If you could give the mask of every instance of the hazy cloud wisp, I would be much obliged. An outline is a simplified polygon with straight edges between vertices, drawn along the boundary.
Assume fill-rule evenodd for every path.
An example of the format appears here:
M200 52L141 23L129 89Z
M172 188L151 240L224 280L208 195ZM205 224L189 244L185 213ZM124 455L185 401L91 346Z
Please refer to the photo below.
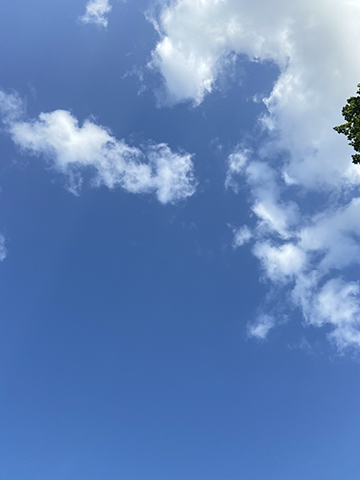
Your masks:
M83 24L93 23L102 26L106 28L108 24L107 14L111 11L112 7L109 3L109 0L90 0L86 6L86 11L84 15L78 18Z

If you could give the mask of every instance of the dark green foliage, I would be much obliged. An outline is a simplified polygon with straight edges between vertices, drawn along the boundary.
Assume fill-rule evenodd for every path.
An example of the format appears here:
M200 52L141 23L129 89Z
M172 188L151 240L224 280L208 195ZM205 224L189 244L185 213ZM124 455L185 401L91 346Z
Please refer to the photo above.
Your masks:
M342 110L342 114L346 121L347 122L339 126L334 127L334 130L347 136L349 143L353 147L356 152L360 152L360 84L357 85L358 89L356 97L350 97L347 101L347 105L344 106ZM360 154L352 154L353 163L357 164L360 163Z

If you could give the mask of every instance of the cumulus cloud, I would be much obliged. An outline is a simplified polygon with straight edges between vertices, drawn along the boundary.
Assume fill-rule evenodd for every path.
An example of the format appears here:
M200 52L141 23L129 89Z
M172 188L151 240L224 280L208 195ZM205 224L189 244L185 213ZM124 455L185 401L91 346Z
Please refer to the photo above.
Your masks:
M109 0L90 0L86 6L86 11L84 15L78 18L83 24L93 23L102 26L106 28L108 24L107 14L111 11L112 7L109 3Z
M124 140L117 140L108 129L88 119L81 125L70 112L62 110L40 114L39 118L30 120L21 118L21 110L16 116L14 108L9 110L8 105L16 105L17 96L6 95L2 92L0 99L0 106L8 132L15 143L25 152L38 156L43 156L54 169L65 175L68 181L68 188L75 194L79 193L83 180L83 173L86 171L92 174L92 185L97 186L104 185L110 188L120 187L131 193L154 193L161 203L175 203L192 195L195 191L192 156L186 152L175 153L165 144L154 144L149 142L143 149L127 145Z
M239 177L250 193L251 214L257 218L257 224L251 231L244 226L234 232L233 246L240 246L251 241L253 254L260 260L263 278L271 284L271 293L265 303L268 313L260 316L249 328L249 335L263 340L277 323L276 316L281 309L299 307L307 325L319 327L327 326L331 331L329 338L341 350L351 347L360 347L360 286L351 276L351 267L360 263L359 228L360 200L357 196L360 183L360 168L351 163L351 151L346 141L333 131L333 126L342 123L341 110L347 98L355 93L360 76L360 63L354 60L360 56L360 4L351 0L338 1L334 0L295 0L290 2L258 0L243 3L236 0L177 0L162 7L159 16L151 18L161 38L153 52L151 65L161 73L163 78L162 105L191 101L196 106L217 87L218 76L226 74L224 58L230 54L245 55L250 62L271 61L279 67L279 76L268 98L264 98L264 112L257 122L264 131L261 142L247 148L242 139L229 157L225 186L239 192Z
M305 262L305 254L299 247L291 243L286 243L279 246L274 246L267 242L258 242L254 249L254 254L260 259L269 278L275 281L280 280L287 279L296 275L303 269Z
M338 1L334 0L295 0L290 2L258 0L243 3L236 0L178 0L163 7L159 16L152 19L160 35L160 39L153 53L151 65L160 71L164 80L163 103L174 103L189 100L198 105L211 92L222 69L227 67L223 60L230 53L246 55L249 61L271 61L279 66L280 75L269 97L264 100L268 112L262 118L262 125L273 133L272 149L286 150L290 156L283 169L290 181L313 188L330 184L340 186L344 178L349 182L360 184L360 171L348 162L350 150L344 139L340 140L332 129L341 119L341 109L346 98L353 94L360 77L360 63L353 60L360 55L360 32L358 25L360 14L360 4L351 0Z

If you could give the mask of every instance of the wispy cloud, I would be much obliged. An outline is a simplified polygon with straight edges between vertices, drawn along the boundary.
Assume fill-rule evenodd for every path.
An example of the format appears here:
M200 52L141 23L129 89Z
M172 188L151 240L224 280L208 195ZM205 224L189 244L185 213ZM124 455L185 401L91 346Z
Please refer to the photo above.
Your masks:
M244 167L242 174L249 189L253 212L258 220L246 241L252 241L252 252L260 261L264 279L271 283L272 293L263 305L263 310L269 312L275 327L277 314L281 314L286 305L290 308L297 307L301 310L306 324L315 327L331 326L329 338L341 352L348 347L360 347L360 290L358 282L350 278L346 279L352 266L360 264L360 197L345 201L342 196L333 197L331 201L326 201L312 214L301 201L296 205L293 200L283 200L282 196L293 197L296 186L286 184L285 180L264 162L253 160ZM252 334L262 339L270 332L270 328L262 328L262 314L251 327L250 331L257 332L259 327L262 336ZM243 245L242 233L247 234L244 226L239 230L234 232L234 245Z
M111 11L112 7L109 3L109 0L90 0L86 6L86 11L84 15L78 18L84 24L93 23L102 26L106 28L108 24L107 14Z
M3 123L9 125L23 115L24 111L24 106L23 102L17 92L13 93L7 93L0 89L0 117Z
M37 119L24 119L22 105L17 95L0 92L0 108L6 128L14 142L26 153L43 157L57 171L66 176L68 188L76 195L81 191L84 170L92 174L92 186L106 185L109 189L120 187L129 192L138 194L153 193L162 204L178 202L194 194L196 185L193 172L192 155L185 152L174 152L165 144L157 144L149 142L142 149L127 145L125 141L116 139L108 128L98 125L88 118L81 126L75 117L68 111L58 110L48 113L41 113Z
M253 324L248 325L248 333L249 337L253 337L259 340L265 340L267 337L270 331L275 325L275 319L271 316L264 314L258 316L256 322L252 323Z
M251 240L253 236L251 231L247 225L243 225L243 226L237 229L233 229L234 236L233 243L233 247L236 248L242 246L247 243Z
M5 239L4 235L0 234L0 261L2 261L6 258L7 254L7 250L5 244Z

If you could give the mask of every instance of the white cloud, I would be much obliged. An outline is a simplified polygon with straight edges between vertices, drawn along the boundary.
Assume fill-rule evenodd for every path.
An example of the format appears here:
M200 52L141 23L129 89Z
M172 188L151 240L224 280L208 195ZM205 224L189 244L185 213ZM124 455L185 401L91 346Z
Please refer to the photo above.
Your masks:
M284 220L282 232L275 228L264 229L264 215L253 209L259 220L251 234L254 240L253 253L260 260L264 277L271 282L273 293L265 304L272 317L276 316L276 310L282 311L284 305L300 307L307 324L316 327L322 327L326 325L332 329L329 338L341 352L350 346L360 348L360 288L356 282L344 279L349 268L360 263L360 198L354 198L344 205L335 200L332 205L323 207L319 213L298 215L294 218L290 216ZM249 179L245 177L251 188L252 200L256 206L258 198L264 195L263 191L267 188L262 181L250 183ZM275 200L275 208L286 209L287 204L281 201L280 194ZM281 192L285 187L285 182L278 178L278 191ZM258 320L253 325L256 329ZM295 188L288 185L288 189ZM285 218L280 215L280 220Z
M238 190L238 184L235 179L237 175L242 173L248 161L248 158L251 152L247 149L239 146L229 155L228 162L228 169L225 184L226 189L230 187L237 192Z
M277 203L276 200L270 197L258 200L253 207L253 211L262 221L262 225L270 229L279 234L282 238L287 238L289 234L287 230L292 216L297 216L297 211L295 203L283 204ZM266 193L264 196L267 197Z
M9 94L5 93L4 91L0 89L0 117L3 122L7 124L15 120L20 117L23 113L24 109L22 100L20 98L17 93Z
M268 242L258 242L254 249L255 256L259 258L267 275L270 279L275 281L280 280L288 280L288 277L292 277L300 273L304 266L306 257L303 251L297 246L291 243L287 243L277 247L273 246Z
M278 312L282 312L285 305L299 307L308 325L316 327L328 326L331 330L329 337L341 352L349 347L360 347L360 290L357 283L345 278L349 268L360 263L360 198L354 198L346 202L335 196L311 213L299 199L296 205L293 200L283 200L284 195L293 198L297 187L288 183L273 168L262 162L248 160L248 164L241 173L250 192L250 200L257 222L248 241L253 240L253 254L259 259L263 273L263 277L269 281L272 287L272 292L265 304L271 318L275 318ZM263 339L269 330L258 327L263 324L257 319L251 328L259 328ZM238 232L234 231L233 245L236 245Z
M280 197L283 189L281 183L282 180L277 171L264 162L258 161L249 162L242 172L246 179L247 185L251 187L253 202L252 211L256 214L260 221L258 227L265 231L270 231L282 238L287 239L291 234L290 229L297 222L299 215L298 207L294 201L283 202ZM233 172L233 181L235 181Z
M257 321L252 324L248 326L248 333L249 337L254 337L260 340L265 340L268 335L270 331L275 325L275 319L271 316L265 314L261 314L263 315L258 316Z
M340 1L334 0L295 0L288 2L283 0L242 2L235 0L177 0L162 7L159 17L153 20L161 38L154 51L151 65L160 71L164 79L163 105L191 100L196 106L216 87L217 77L225 74L226 64L223 60L229 54L245 55L250 61L261 62L270 60L278 66L280 74L269 97L263 100L266 111L258 120L269 138L251 149L236 147L228 159L228 170L225 185L238 191L238 180L241 175L243 185L250 190L251 211L257 217L257 224L250 233L244 228L234 232L233 246L253 240L252 251L260 261L264 276L271 284L271 294L265 302L268 314L259 317L249 330L251 336L264 338L275 324L277 313L287 306L299 306L308 325L319 327L327 325L331 330L330 337L340 350L360 345L360 325L359 318L360 292L357 283L347 276L350 272L349 268L360 263L360 198L350 199L353 191L357 197L360 183L360 168L351 163L351 151L345 138L333 131L333 126L342 123L341 110L347 98L355 93L360 77L360 63L353 60L360 57L360 3L349 0ZM309 194L320 195L316 203L309 200Z
M263 125L271 130L274 137L271 148L289 151L289 161L284 170L292 181L310 188L318 188L319 184L340 186L343 180L356 184L360 184L360 170L347 161L351 150L332 128L341 122L341 110L346 98L354 93L360 77L360 63L353 60L360 56L360 31L358 27L360 16L360 4L351 0L338 1L334 0L294 0L290 2L259 0L240 2L236 0L177 0L163 7L158 18L153 19L161 38L154 51L151 65L162 73L164 80L163 104L190 100L198 105L214 88L221 69L227 67L223 60L229 53L244 54L252 61L272 60L280 68L280 75L269 97L265 101L268 111L262 120Z
M345 282L339 278L334 278L327 282L312 299L305 311L309 323L318 326L322 326L327 324L332 326L332 331L328 336L330 340L334 342L340 351L342 351L351 346L360 347L360 289L358 283L352 282Z
M252 235L251 231L247 225L244 225L238 229L234 229L233 232L234 233L233 246L235 248L242 246L250 241L252 237Z
M355 198L346 205L324 211L320 214L314 216L309 225L302 228L299 232L299 243L301 247L309 252L318 252L322 255L318 261L318 270L322 272L327 272L331 269L341 269L355 263L360 262L360 246L359 242L360 230L359 220L360 210L360 198Z
M88 118L80 127L78 121L69 111L57 110L50 113L41 113L36 120L25 120L6 118L7 128L14 142L24 151L37 156L42 155L59 172L67 176L69 189L74 193L78 193L81 187L85 170L92 173L92 182L94 186L104 185L110 188L121 187L130 193L154 193L162 204L175 203L192 195L195 191L192 156L187 153L175 153L165 144L148 144L143 150L127 145L124 140L117 140L107 128L98 125ZM0 107L3 111L12 99L2 95L4 102L0 102Z
M79 18L81 22L86 24L91 23L97 24L106 28L108 24L107 14L111 11L112 7L109 3L109 0L90 0L86 6L86 11L84 15Z

